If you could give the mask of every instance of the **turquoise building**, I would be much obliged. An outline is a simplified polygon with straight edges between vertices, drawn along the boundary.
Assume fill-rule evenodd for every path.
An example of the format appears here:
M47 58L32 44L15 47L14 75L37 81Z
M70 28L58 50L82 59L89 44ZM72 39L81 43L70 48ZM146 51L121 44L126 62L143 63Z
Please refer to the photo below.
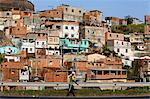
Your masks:
M11 46L1 46L0 49L0 54L5 54L10 55L19 54L20 52L19 48L18 48Z
M64 39L60 39L60 48L63 44L63 49L66 50L70 51L68 50L70 50L74 52L78 51L81 52L79 51L84 51L89 48L89 40L87 39L81 39L83 40L75 39L70 39L66 38Z

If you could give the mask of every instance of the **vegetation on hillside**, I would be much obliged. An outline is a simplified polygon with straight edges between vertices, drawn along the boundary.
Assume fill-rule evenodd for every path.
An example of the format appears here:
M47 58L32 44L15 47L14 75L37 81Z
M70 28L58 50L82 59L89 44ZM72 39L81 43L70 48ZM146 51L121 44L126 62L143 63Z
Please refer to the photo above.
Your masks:
M127 25L112 25L111 29L113 33L121 33L125 34L137 32L140 33L144 33L144 30L145 24L137 24L139 25L134 24L131 24Z

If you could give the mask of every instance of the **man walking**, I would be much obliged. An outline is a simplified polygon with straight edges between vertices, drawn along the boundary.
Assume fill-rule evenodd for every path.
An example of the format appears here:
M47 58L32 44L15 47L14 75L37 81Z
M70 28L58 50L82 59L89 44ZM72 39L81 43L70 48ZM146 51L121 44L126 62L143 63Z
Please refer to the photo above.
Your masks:
M69 87L67 95L68 97L71 92L73 96L76 96L74 90L74 85L72 84L76 83L78 86L78 84L75 80L75 72L72 72L71 76L70 74L69 77Z

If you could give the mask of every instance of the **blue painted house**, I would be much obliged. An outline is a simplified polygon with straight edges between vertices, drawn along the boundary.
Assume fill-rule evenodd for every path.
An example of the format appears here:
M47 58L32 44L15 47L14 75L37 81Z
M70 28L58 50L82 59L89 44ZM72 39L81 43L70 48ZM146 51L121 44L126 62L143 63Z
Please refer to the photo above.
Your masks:
M89 40L87 39L81 39L83 40L75 39L70 39L66 38L64 39L60 39L60 46L64 45L63 46L64 51L65 50L69 50L67 51L72 50L73 52L80 51L78 52L83 51L84 51L89 48Z
M0 49L0 53L3 54L11 55L18 54L20 53L20 49L16 47L10 46L1 46Z

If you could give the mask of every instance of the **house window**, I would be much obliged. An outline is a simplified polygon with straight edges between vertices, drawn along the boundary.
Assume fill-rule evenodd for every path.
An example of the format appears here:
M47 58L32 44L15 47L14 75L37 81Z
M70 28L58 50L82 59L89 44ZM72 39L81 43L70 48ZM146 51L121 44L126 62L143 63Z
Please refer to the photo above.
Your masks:
M87 44L85 40L85 46Z
M66 11L68 11L68 8L66 8Z
M32 51L32 48L30 48L30 51Z
M117 49L117 53L118 52L121 50Z
M37 45L39 45L39 42L37 42Z
M53 39L51 38L49 38L49 42L52 42Z
M123 41L122 44L123 46Z
M68 34L65 34L65 38L68 37Z
M74 34L71 34L71 37L74 37Z
M52 61L49 61L49 64L52 65Z
M44 45L44 42L42 42L42 45Z
M81 13L81 10L79 10L79 13Z
M72 30L74 30L74 27L71 27Z
M122 75L126 75L126 71L122 71Z
M118 35L117 36L118 38Z
M37 35L40 36L40 34Z
M49 51L50 50L53 48L49 47Z
M7 14L7 16L11 14L7 13L6 16Z
M126 53L128 53L128 49L126 49Z
M72 12L74 12L74 9L72 9Z
M66 26L65 29L68 29L68 26Z
M101 75L102 75L102 71L98 71L98 74Z
M58 15L58 12L57 13Z
M61 29L61 26L56 26L56 29Z
M98 38L98 42L102 41L100 40L102 39Z
M111 33L110 36L111 38Z

